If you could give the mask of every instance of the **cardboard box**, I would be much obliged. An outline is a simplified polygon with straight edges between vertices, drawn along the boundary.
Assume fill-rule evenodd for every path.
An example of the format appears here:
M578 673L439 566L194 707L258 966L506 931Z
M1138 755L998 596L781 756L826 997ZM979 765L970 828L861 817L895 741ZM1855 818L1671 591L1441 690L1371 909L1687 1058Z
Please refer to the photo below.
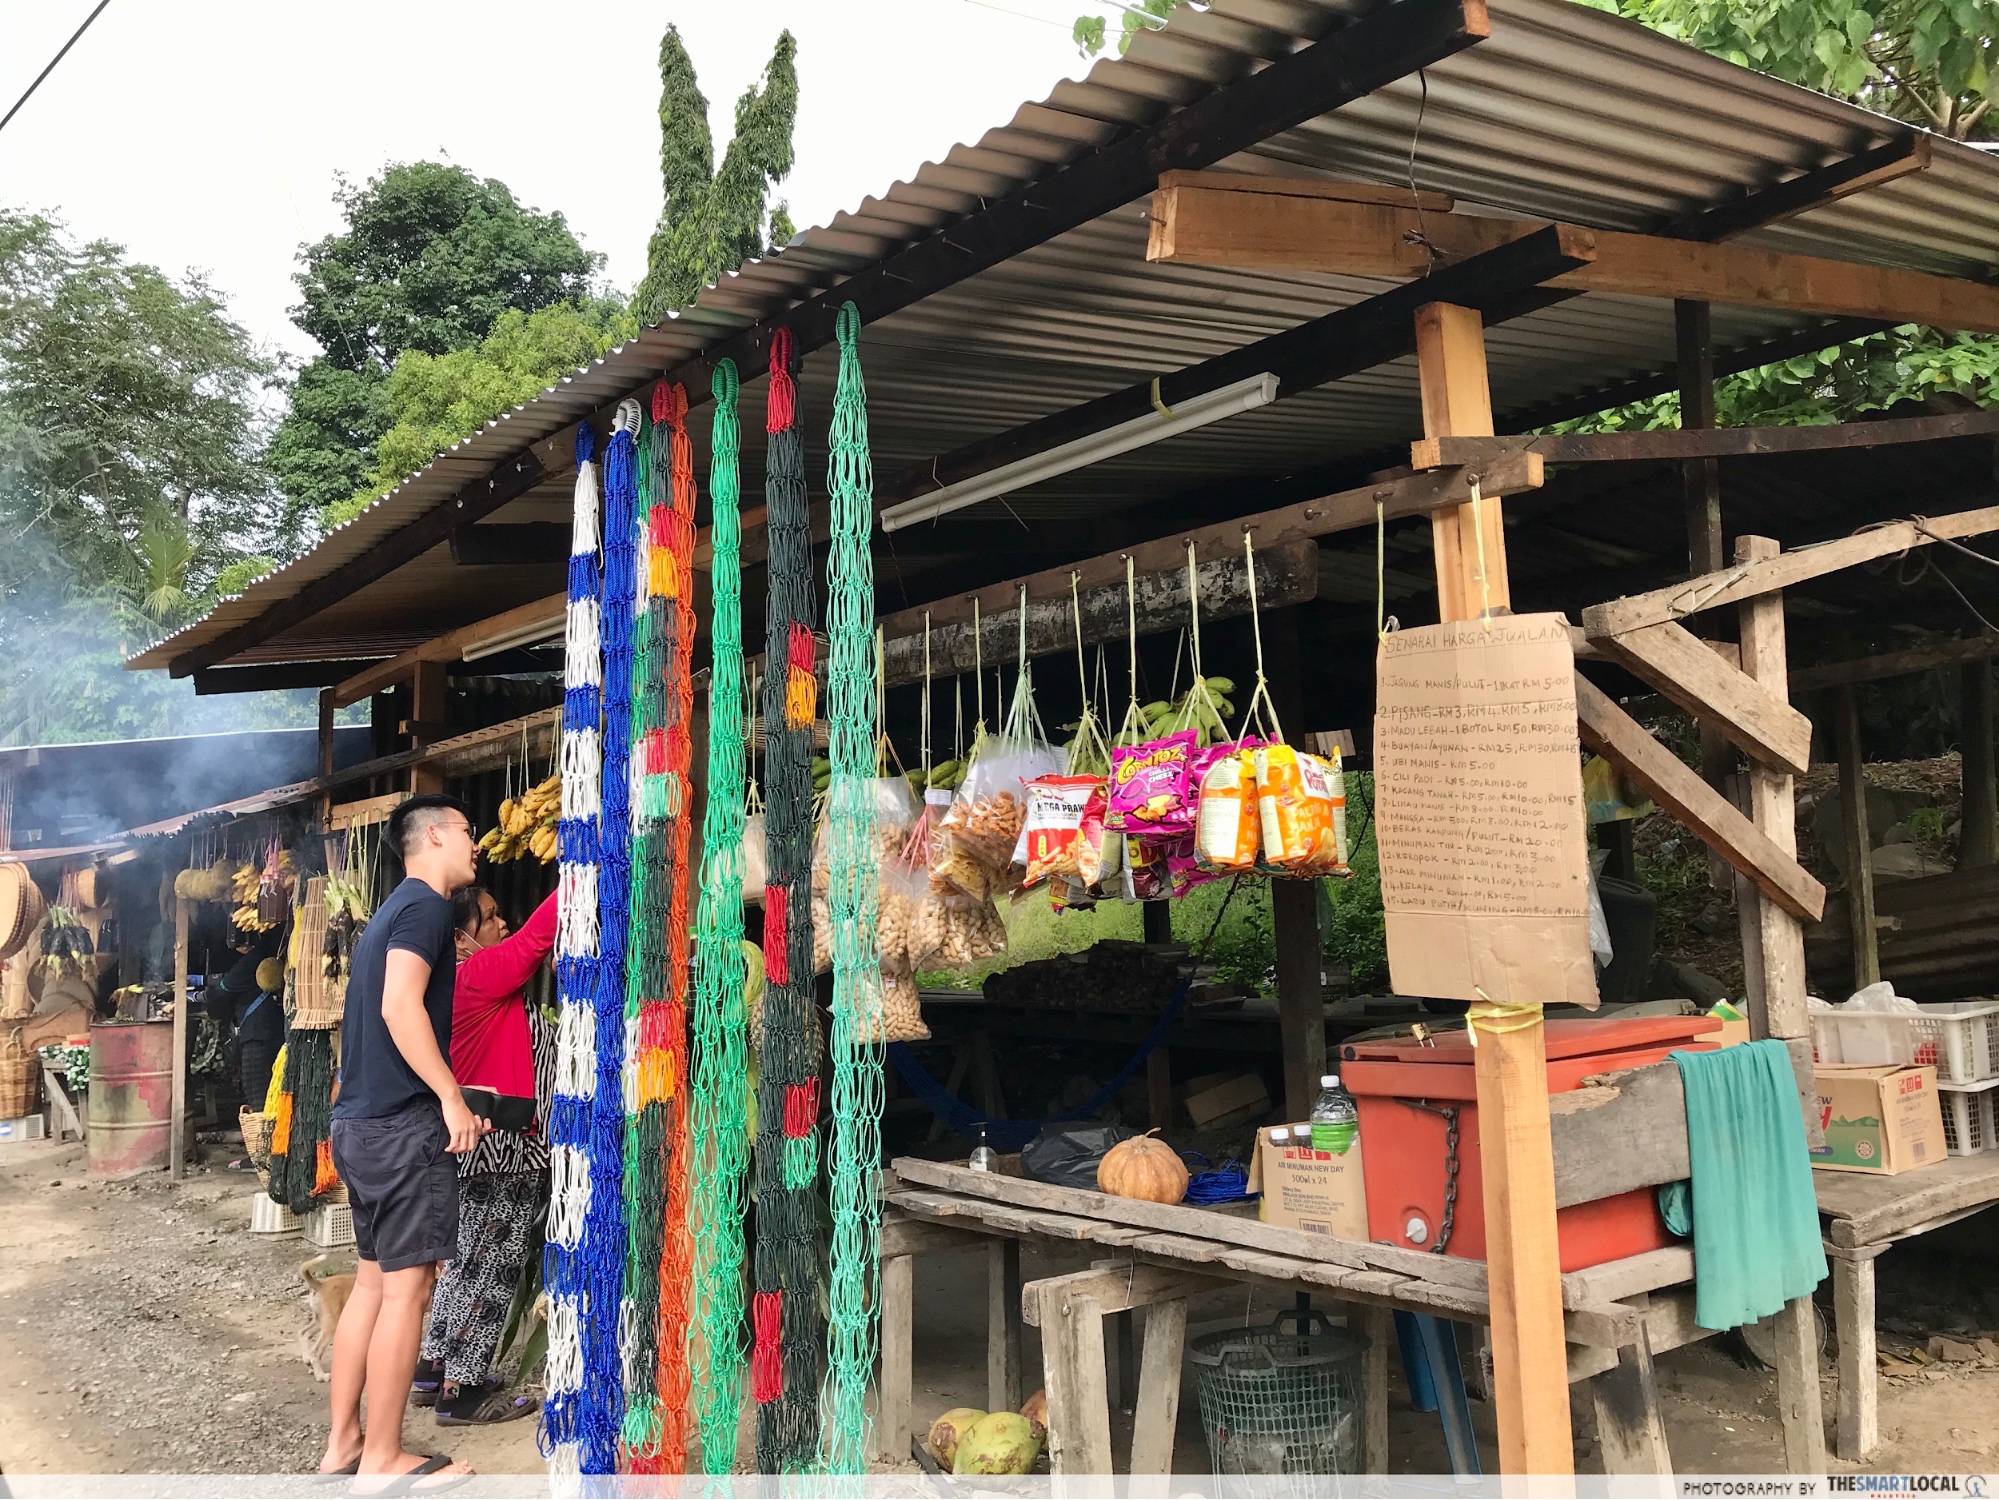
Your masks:
M1946 1158L1945 1142L1935 1067L1896 1065L1863 1066L1819 1064L1815 1070L1816 1093L1824 1144L1811 1152L1813 1167L1889 1175L1936 1164Z
M1343 1155L1311 1149L1309 1125L1260 1127L1248 1187L1262 1194L1258 1216L1266 1223L1363 1243L1369 1236L1360 1139Z
M1227 1077L1210 1087L1188 1094L1184 1105L1195 1127L1205 1127L1222 1118L1252 1107L1268 1109L1269 1099L1265 1085L1260 1075L1251 1071Z

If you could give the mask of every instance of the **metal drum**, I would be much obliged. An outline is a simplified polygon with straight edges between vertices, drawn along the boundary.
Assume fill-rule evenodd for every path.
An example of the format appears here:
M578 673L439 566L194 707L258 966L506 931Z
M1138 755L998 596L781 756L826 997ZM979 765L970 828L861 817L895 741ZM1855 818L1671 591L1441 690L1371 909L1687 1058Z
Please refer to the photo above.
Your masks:
M91 1066L88 1106L88 1147L90 1173L114 1175L167 1167L170 1147L173 1024L170 1019L136 1024L94 1024L91 1028Z

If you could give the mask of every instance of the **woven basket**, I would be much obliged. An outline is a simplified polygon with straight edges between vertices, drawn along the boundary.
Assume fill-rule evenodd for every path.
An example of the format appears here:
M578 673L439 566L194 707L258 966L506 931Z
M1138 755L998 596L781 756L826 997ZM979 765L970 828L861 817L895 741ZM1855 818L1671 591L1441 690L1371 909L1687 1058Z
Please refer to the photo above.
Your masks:
M344 986L329 983L324 974L323 949L328 923L324 877L315 876L307 880L297 915L296 1009L290 1023L294 1028L312 1030L330 1029L340 1024L344 1005Z
M13 1119L39 1112L41 1105L41 1075L39 1062L32 1050L25 1046L21 1029L17 1028L0 1051L0 1119Z
M239 1109L239 1122L245 1145L246 1155L254 1166L261 1184L267 1189L269 1184L270 1146L275 1121L269 1117L246 1106Z
M23 948L46 915L46 901L26 865L16 862L0 862L0 960L11 958Z

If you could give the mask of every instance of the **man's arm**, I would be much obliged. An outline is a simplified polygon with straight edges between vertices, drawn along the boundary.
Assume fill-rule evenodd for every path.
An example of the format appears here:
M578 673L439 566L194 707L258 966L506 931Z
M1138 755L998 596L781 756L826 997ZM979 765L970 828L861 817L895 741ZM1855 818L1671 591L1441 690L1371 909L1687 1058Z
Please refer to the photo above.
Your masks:
M432 966L416 952L394 947L386 952L382 1008L383 1020L402 1058L439 1098L449 1134L448 1151L461 1155L470 1151L488 1126L470 1111L440 1049L423 1001Z

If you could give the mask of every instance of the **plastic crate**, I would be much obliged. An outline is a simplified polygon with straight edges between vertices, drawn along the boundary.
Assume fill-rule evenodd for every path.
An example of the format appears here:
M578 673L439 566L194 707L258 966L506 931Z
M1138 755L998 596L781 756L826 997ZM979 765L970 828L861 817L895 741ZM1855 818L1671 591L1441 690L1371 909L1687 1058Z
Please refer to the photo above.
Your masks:
M24 1141L45 1139L47 1135L46 1119L40 1114L29 1114L17 1118L0 1120L0 1142Z
M280 1236L296 1234L301 1230L301 1220L284 1205L273 1201L266 1192L259 1191L252 1196L251 1205L250 1232L257 1235Z
M1919 1013L1848 1013L1837 1009L1811 1012L1816 1060L1823 1063L1861 1065L1927 1065L1936 1067L1939 1084L1968 1085L1999 1077L1999 1002L1980 1000L1922 1005Z
M1965 1156L1999 1149L1999 1085L1999 1078L1972 1087L1940 1086L1939 1093L1947 1154Z
M307 1242L322 1250L328 1250L353 1245L355 1241L351 1208L346 1204L326 1204L311 1210L304 1218L304 1236Z

